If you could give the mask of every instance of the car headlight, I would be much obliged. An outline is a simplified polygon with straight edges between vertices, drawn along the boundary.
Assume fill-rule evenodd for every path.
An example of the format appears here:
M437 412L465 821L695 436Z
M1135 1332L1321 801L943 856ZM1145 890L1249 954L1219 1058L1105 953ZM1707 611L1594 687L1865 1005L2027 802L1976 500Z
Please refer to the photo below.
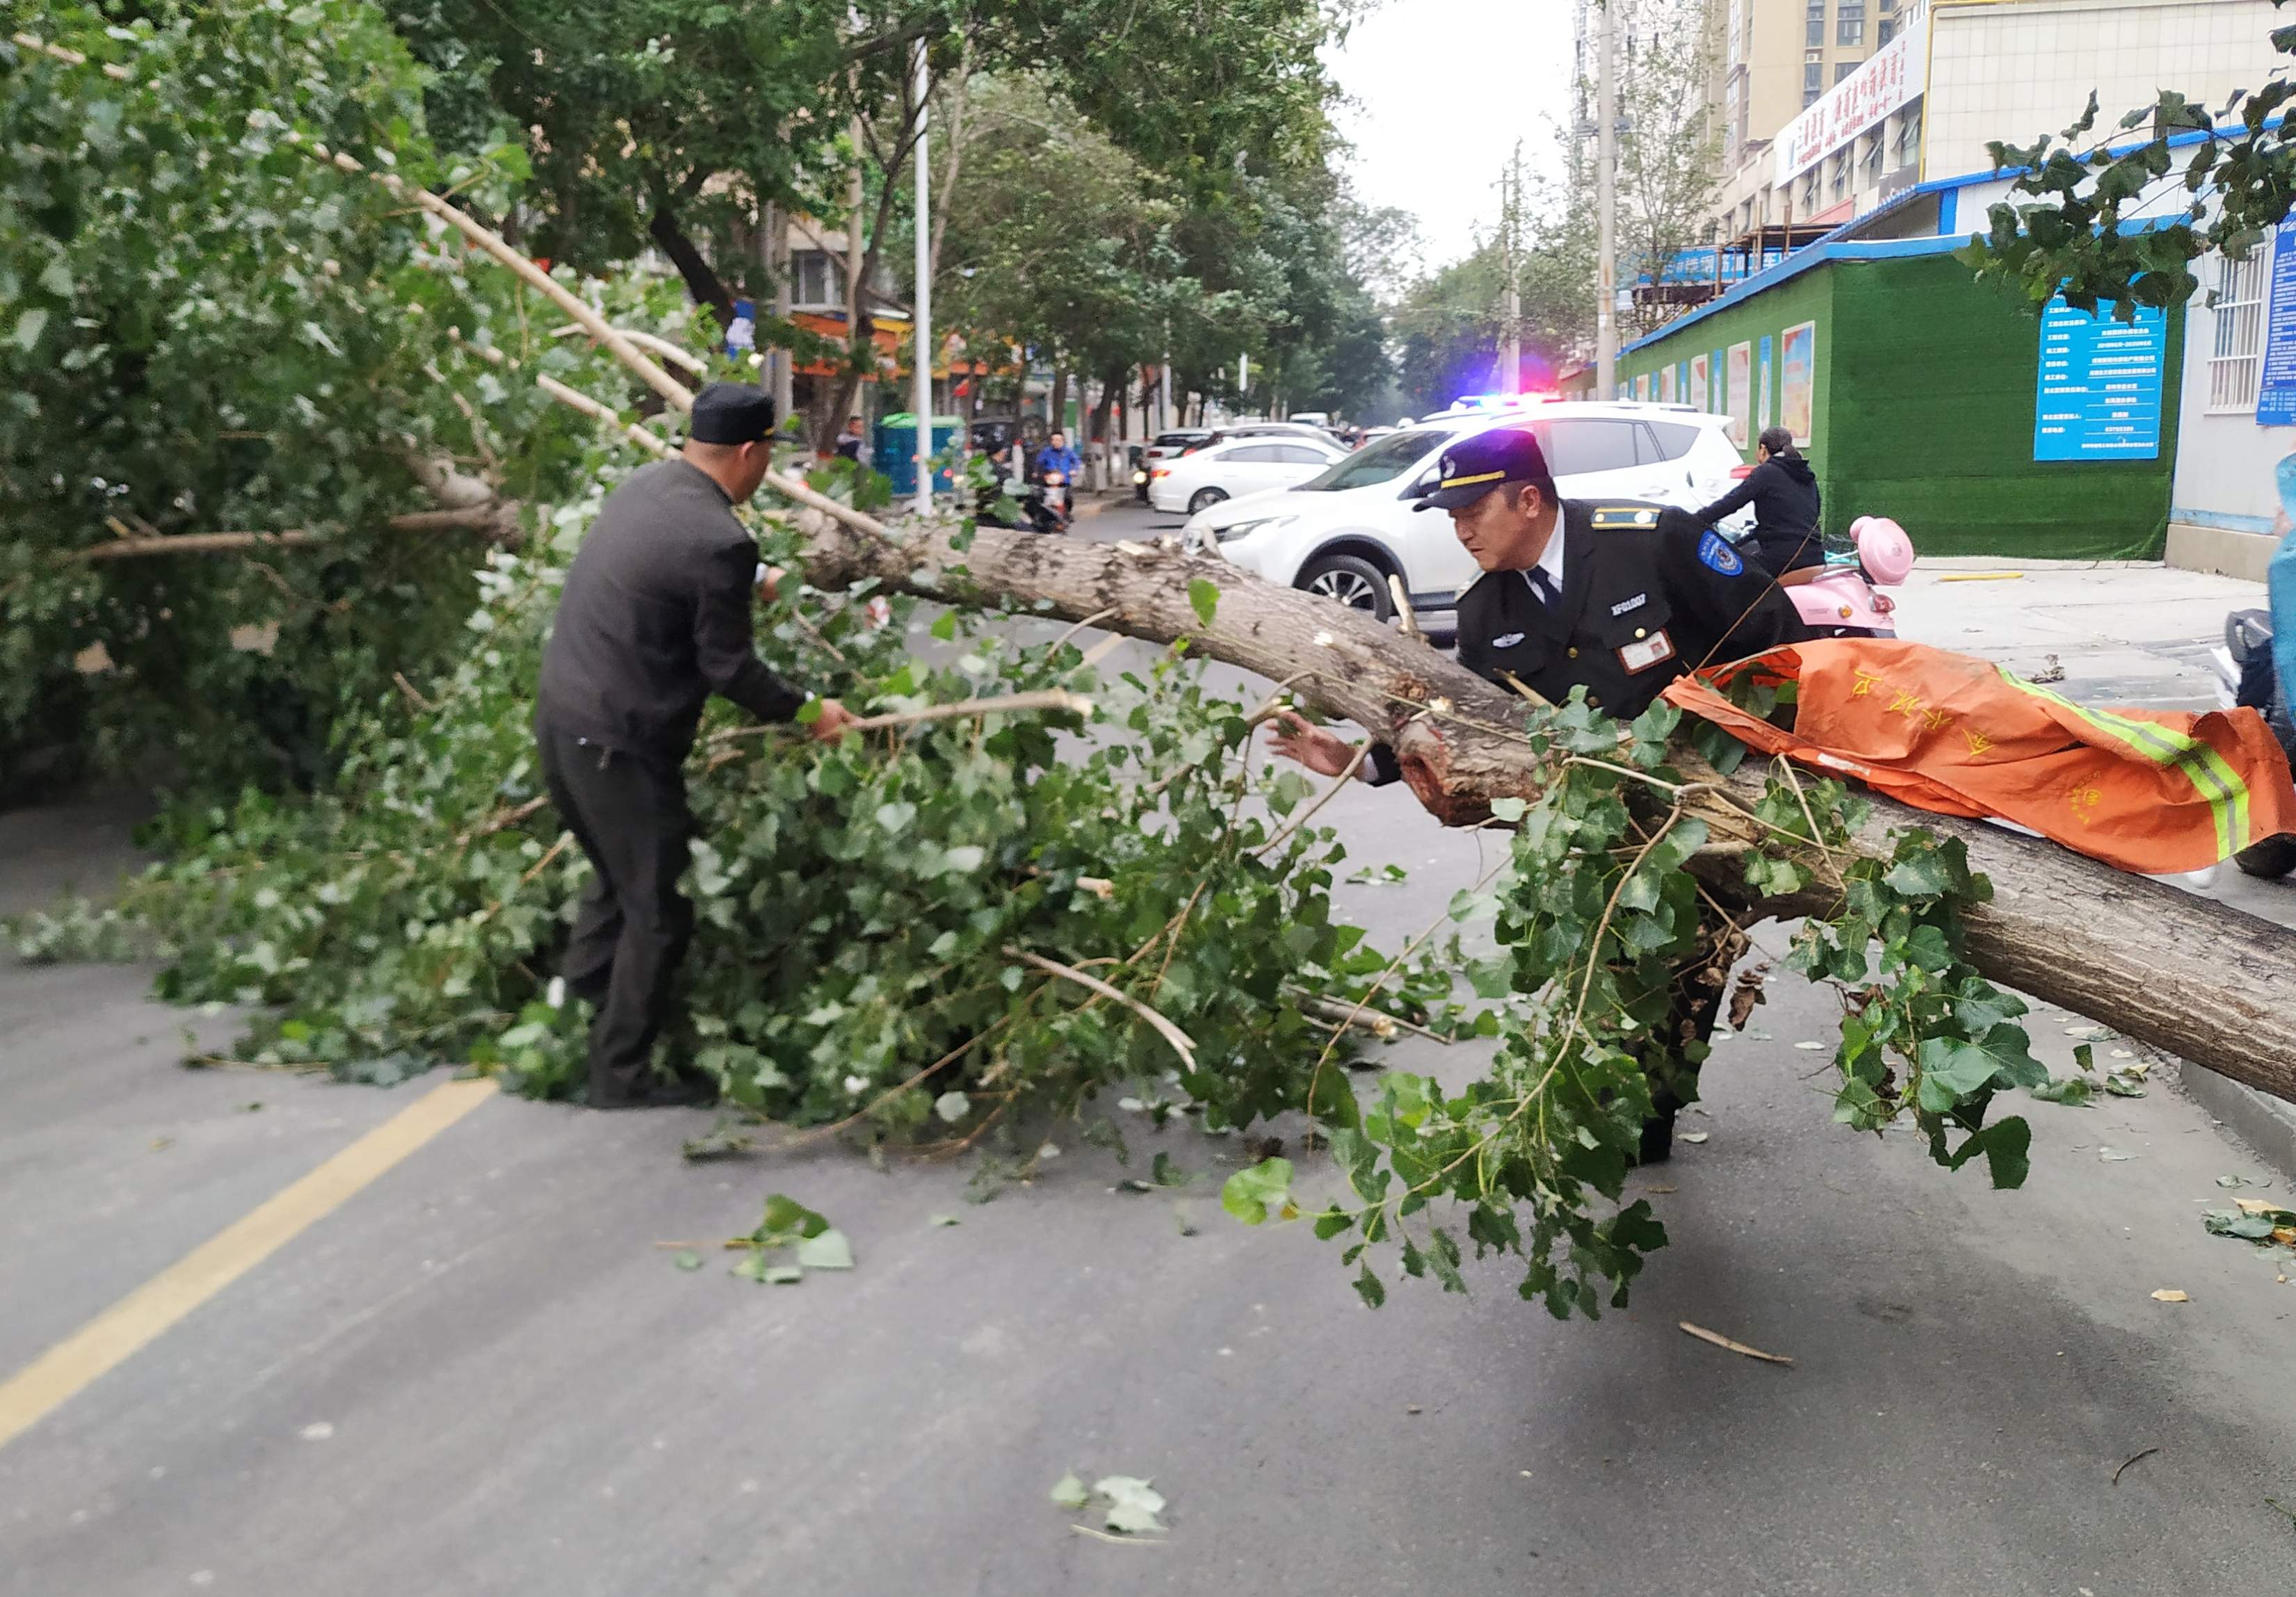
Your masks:
M1299 518L1295 515L1282 515L1244 520L1210 529L1215 539L1222 543L1234 541L1263 530L1270 530L1290 524Z

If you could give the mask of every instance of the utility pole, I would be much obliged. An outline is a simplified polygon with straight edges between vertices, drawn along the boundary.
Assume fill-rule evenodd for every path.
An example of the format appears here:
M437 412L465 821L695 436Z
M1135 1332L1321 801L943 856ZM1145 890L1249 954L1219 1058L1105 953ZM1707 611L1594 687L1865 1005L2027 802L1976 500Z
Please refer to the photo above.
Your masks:
M1520 273L1521 145L1518 142L1506 175L1502 223L1505 241L1506 280L1504 295L1503 324L1500 345L1500 391L1510 397L1521 393Z
M1616 107L1614 0L1593 0L1599 12L1597 96L1597 336L1594 397L1602 401L1615 398L1618 344L1616 320Z
M789 221L787 210L778 203L767 207L767 266L774 286L770 312L778 323L787 324L791 315L792 291L789 278L791 262L787 242ZM777 427L786 427L793 411L793 359L789 348L775 347L769 356L771 386Z
M920 516L930 516L932 508L933 479L931 356L932 353L930 168L927 129L930 77L925 43L921 40L915 48L914 81L918 122L914 152L915 171L914 334L913 397L916 430L915 461L917 472L914 506Z

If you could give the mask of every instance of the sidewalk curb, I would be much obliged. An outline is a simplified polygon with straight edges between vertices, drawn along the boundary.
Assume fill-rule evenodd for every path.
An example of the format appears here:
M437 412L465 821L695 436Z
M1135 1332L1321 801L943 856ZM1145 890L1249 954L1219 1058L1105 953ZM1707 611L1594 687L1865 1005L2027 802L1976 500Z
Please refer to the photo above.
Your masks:
M2187 1061L2180 1063L2179 1079L2186 1093L2224 1128L2234 1135L2284 1178L2296 1182L2296 1106L2284 1105L2228 1077Z

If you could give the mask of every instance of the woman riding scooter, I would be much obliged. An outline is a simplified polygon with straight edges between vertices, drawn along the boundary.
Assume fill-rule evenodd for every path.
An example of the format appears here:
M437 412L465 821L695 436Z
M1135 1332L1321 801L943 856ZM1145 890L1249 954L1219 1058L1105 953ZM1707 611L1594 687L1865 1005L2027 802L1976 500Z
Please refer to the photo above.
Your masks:
M1698 524L1711 526L1751 503L1755 507L1756 527L1738 548L1775 576L1824 564L1820 520L1820 491L1809 464L1794 446L1792 432L1784 427L1770 427L1759 434L1756 466L1724 496L1693 514Z

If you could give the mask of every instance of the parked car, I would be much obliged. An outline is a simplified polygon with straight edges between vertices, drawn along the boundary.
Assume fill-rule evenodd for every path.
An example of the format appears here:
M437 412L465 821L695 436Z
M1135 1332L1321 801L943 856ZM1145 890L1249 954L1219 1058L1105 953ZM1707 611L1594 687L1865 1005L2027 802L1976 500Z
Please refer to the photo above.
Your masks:
M1448 612L1479 569L1455 536L1447 515L1416 512L1416 487L1437 474L1440 454L1455 438L1501 427L1526 428L1538 436L1564 497L1633 499L1696 509L1722 495L1743 462L1728 432L1730 418L1636 402L1531 402L1513 409L1444 412L1364 446L1324 472L1292 488L1199 510L1183 531L1184 543L1211 551L1270 580L1304 588L1389 619L1394 609L1386 579L1400 576L1414 611Z
M1159 511L1198 512L1223 501L1288 487L1321 475L1348 454L1339 444L1302 433L1295 434L1250 434L1210 443L1150 467L1149 495L1152 506Z
M1144 503L1149 499L1150 474L1159 462L1177 455L1188 447L1210 437L1210 430L1202 429L1182 429L1158 433L1144 452L1135 469L1134 482L1137 497Z

